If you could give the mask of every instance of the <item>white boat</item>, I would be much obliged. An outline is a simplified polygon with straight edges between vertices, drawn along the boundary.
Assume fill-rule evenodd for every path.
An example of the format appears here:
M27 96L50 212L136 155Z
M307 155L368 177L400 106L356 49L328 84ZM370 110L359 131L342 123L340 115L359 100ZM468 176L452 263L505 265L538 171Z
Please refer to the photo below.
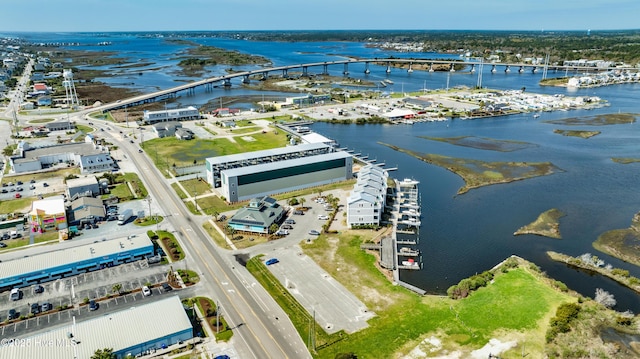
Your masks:
M389 79L384 79L386 80L382 80L388 84L394 84L394 83L393 81Z

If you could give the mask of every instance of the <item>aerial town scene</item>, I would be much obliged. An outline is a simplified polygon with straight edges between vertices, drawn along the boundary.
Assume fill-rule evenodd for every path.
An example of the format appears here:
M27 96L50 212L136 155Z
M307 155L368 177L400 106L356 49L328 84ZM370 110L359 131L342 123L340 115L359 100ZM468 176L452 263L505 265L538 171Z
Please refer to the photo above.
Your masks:
M635 29L640 5L621 0L544 5L461 0L458 5L409 2L397 8L361 1L293 8L289 2L166 2L112 2L99 9L81 2L15 3L4 7L0 28L0 359L90 359L401 358L405 359L640 358L640 192L638 188L640 101L640 31ZM601 16L613 7L617 17Z

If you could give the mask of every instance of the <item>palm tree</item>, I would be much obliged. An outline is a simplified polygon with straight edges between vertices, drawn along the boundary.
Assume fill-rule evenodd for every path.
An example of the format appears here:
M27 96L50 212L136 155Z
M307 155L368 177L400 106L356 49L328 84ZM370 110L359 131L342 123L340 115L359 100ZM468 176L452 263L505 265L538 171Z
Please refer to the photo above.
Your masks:
M232 227L228 225L229 226L225 226L227 234L231 237L232 241L236 232L235 228Z
M274 223L270 225L269 229L269 233L273 233L277 231L278 231L279 227L278 224Z
M306 201L307 200L303 197L301 197L299 201L301 205L304 209L304 204Z
M217 223L218 220L218 217L220 214L217 210L213 210L212 213L212 215Z
M121 288L122 290L122 285L119 283L117 283L112 286L112 292L120 294Z

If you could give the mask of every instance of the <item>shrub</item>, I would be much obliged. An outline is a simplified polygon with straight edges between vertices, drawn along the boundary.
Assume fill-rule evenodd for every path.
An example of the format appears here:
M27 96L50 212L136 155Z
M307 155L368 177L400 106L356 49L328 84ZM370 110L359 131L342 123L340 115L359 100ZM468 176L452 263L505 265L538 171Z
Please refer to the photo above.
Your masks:
M556 311L556 315L550 320L550 326L545 336L547 343L548 343L554 340L557 334L569 332L571 329L570 325L573 320L577 317L581 309L579 305L575 303L566 303L561 305L560 305Z
M618 269L620 268L613 268L611 272L613 275L625 277L629 277L629 275L630 275L628 270Z
M518 260L514 257L510 257L504 261L503 266L507 268L514 268L518 267Z
M568 290L568 289L567 285L560 281L556 280L555 282L554 280L554 286L563 292L567 292Z

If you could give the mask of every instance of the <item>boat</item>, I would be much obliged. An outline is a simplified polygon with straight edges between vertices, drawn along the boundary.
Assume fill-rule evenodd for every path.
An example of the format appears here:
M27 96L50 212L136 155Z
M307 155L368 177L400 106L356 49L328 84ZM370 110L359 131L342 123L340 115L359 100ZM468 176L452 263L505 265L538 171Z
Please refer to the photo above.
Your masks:
M540 114L535 114L534 113L533 118L539 118L540 116Z
M386 87L387 85L388 84L384 81L380 81L379 83L381 87Z
M384 79L386 80L382 80L388 84L394 84L394 83L393 81L389 79Z

